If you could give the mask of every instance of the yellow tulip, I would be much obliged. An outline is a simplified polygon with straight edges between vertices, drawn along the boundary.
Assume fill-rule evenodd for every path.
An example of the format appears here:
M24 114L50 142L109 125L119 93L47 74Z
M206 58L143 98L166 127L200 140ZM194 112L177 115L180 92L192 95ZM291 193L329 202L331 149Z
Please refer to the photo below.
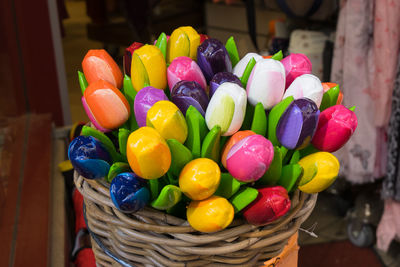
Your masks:
M174 30L170 37L168 41L167 48L167 61L169 65L176 57L186 56L196 60L197 52L197 48L200 43L200 35L193 28L189 26L181 27Z
M233 219L234 215L234 209L232 205L225 198L217 196L213 196L205 200L199 201L192 201L187 209L187 218L190 225L195 229L201 232L213 232L221 230L225 228L230 225Z
M181 143L184 143L188 135L188 131L186 121L182 113L176 105L169 101L164 100L156 102L147 112L146 125L155 128L161 135L165 139L175 139Z
M179 186L182 192L188 197L193 200L202 200L207 198L214 194L218 187L220 183L220 179L221 173L218 165L213 160L206 158L199 158L188 162L182 170L179 177Z
M302 191L306 193L317 193L322 191L329 187L336 179L338 175L340 167L340 164L336 157L332 154L327 152L318 152L307 156L301 159L298 164L303 168L304 172L299 184L298 188Z
M140 48L136 49L132 55L131 74L132 83L135 90L138 91L147 86L151 86L160 89L165 89L167 85L166 64L164 57L160 49L153 45L145 45Z
M171 162L171 154L168 145L161 135L154 129L150 127L142 127L131 133L127 141L127 159L132 170L139 176L146 179L156 179L164 175L169 169Z

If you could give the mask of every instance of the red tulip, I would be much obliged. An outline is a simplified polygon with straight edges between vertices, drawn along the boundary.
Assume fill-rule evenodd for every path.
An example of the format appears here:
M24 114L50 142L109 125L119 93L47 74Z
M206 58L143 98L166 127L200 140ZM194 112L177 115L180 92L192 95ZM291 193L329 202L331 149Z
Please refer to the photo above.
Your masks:
M312 140L312 144L319 150L328 152L332 152L336 151L342 147L350 138L354 132L357 126L357 118L354 112L342 105L336 105L331 107L330 107L320 113L317 129Z
M250 224L257 225L265 225L274 221L286 214L289 211L291 203L286 189L281 186L276 186L272 187L266 187L258 189L259 193L256 199L248 206L244 210L243 214L246 219Z

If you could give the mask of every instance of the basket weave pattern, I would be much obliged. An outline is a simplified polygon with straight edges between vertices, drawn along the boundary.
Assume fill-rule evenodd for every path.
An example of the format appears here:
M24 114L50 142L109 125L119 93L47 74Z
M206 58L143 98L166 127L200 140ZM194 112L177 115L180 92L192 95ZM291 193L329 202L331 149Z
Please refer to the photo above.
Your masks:
M188 266L260 266L268 259L276 256L280 253L290 237L295 233L312 212L316 202L317 194L309 195L296 190L291 199L292 206L290 211L283 217L264 227L259 227L247 224L243 219L236 219L228 228L218 232L210 234L199 233L190 226L187 221L150 208L131 214L122 213L116 209L111 201L107 184L99 181L85 179L75 172L74 179L77 189L83 194L86 207L86 216L89 228L101 243L119 259L132 266L169 266L173 267ZM101 266L119 266L113 259L106 254L92 237L92 242L97 264Z

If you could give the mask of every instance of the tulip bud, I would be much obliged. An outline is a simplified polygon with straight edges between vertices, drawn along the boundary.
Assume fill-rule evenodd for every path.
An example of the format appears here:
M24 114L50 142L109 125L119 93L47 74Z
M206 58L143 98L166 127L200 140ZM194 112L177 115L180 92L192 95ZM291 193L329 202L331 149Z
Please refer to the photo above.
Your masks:
M150 194L149 190L145 187L146 181L141 178L134 173L129 172L125 172L117 175L112 181L110 185L110 196L113 203L117 209L123 212L128 212L130 213L138 211L144 208L150 199Z
M250 135L237 142L229 151L226 159L227 169L231 175L241 182L252 182L261 178L269 167L274 156L274 149L270 141L261 135Z
M197 51L197 62L205 77L208 83L216 73L221 72L232 72L232 65L227 51L225 47L219 40L210 38L206 40L200 45L198 46Z
M172 89L171 95L171 99L174 104L178 106L182 113L186 116L186 111L191 105L194 107L204 116L208 105L209 100L207 95L204 89L195 81L184 81L184 80L175 84L175 85Z
M228 200L222 197L216 196L212 196L204 200L196 201L191 202L187 209L187 218L190 225L197 231L209 233L218 231L224 229L230 225L234 217L234 209Z
M88 83L90 84L97 81L102 80L106 81L110 83L115 87L120 88L122 87L123 77L122 73L115 61L112 58L103 48L99 50L89 50L82 62L82 66L84 74Z
M242 77L245 69L251 58L254 58L256 61L257 63L260 59L264 58L258 54L254 53L247 53L235 66L233 69L233 74L240 78Z
M157 102L148 110L146 124L151 127L155 128L161 135L165 139L175 139L181 143L184 143L187 137L188 131L186 121L182 113L175 104L169 101L162 100Z
M242 87L242 84L239 78L233 74L229 72L220 72L216 74L215 74L211 81L210 80L210 85L209 94L210 98L211 98L220 85L224 83L225 82L231 82L236 84Z
M259 226L265 225L274 221L283 216L290 210L291 202L288 195L287 190L280 186L275 186L273 187L266 187L258 189L259 193L256 199L248 206L244 209L243 214L245 218L249 223L254 225Z
M287 108L279 120L276 130L276 134L279 142L285 147L289 149L301 149L309 144L313 136L317 126L318 121L318 117L320 113L317 106L313 101L306 98L302 98L293 101Z
M130 115L130 110L129 103L121 92L111 84L103 80L99 80L90 84L84 92L83 101L83 105L89 118L98 129L104 131L114 129L119 127L127 121Z
M131 74L132 84L135 90L138 91L147 86L152 86L159 89L165 89L167 85L166 64L164 57L160 49L155 46L151 45L145 45L137 49L136 49L132 55Z
M111 161L111 157L106 149L102 143L93 137L89 136L78 136L70 143L68 151L68 157L75 170L79 173L78 174L88 179L98 179L104 177L106 177L109 171Z
M174 30L171 35L168 41L167 48L167 61L169 65L175 58L183 56L189 57L194 60L196 60L197 49L200 43L200 36L190 25L185 27L180 27Z
M135 98L134 105L134 111L136 120L139 127L147 126L146 125L146 119L148 110L157 102L163 100L168 100L168 99L163 90L157 89L153 87L149 86L144 88L138 92Z
M244 117L246 110L246 91L235 83L225 82L220 86L211 99L207 108L205 116L206 123L208 128L211 129L216 125L219 125L221 128L221 132L223 136L229 136L233 134L239 130L243 123Z
M263 104L264 109L270 109L282 100L282 98L285 88L285 71L283 65L279 61L271 59L262 59L258 62L257 62L252 71L246 87L248 98L249 103L254 106L260 102Z
M123 57L124 73L129 76L131 75L131 71L132 55L136 49L137 49L143 46L143 44L138 42L133 42L129 47L125 49L125 52Z
M162 136L154 129L150 127L142 127L131 133L127 142L127 157L130 167L136 174L145 179L156 179L164 175L169 170L171 162L171 154L168 145Z
M200 34L200 44L201 44L206 40L211 38L207 35L205 34Z
M255 133L249 130L245 130L243 131L239 131L232 135L224 146L222 150L221 162L224 167L226 168L227 167L226 162L226 160L228 153L233 146L238 142L244 138L251 135L254 135Z
M214 194L218 187L220 183L221 172L217 163L210 159L204 158L199 158L188 162L182 170L179 177L179 186L182 192L188 197L193 200L203 200L208 198Z
M288 96L292 96L296 99L303 98L307 98L313 100L316 104L319 109L322 100L323 94L323 87L319 78L311 74L304 74L295 79L291 84L284 94L283 98L287 98Z
M294 53L282 59L281 62L283 65L285 69L286 77L286 84L285 88L288 88L295 79L300 76L304 74L311 74L312 70L312 64L306 55L302 54L296 54Z
M298 163L303 169L304 171L303 175L300 180L298 188L303 192L311 194L321 192L327 188L335 181L337 176L339 172L340 166L339 162L335 156L330 153L326 152L318 152L307 156L301 159Z
M355 113L342 105L335 105L325 110L320 114L317 129L312 140L312 144L319 150L329 152L334 152L341 148L350 138L354 132L356 128L358 123L357 118Z
M195 61L188 57L176 57L167 69L168 81L169 88L172 92L172 89L176 83L183 80L188 81L194 81L198 83L202 87L205 92L207 88L206 81L203 74L201 70Z

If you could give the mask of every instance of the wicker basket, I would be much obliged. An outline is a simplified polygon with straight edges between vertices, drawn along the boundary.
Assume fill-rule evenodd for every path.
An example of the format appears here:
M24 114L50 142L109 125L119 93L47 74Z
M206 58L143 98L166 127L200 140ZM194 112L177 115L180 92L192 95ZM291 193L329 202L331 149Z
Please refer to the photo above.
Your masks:
M300 226L310 215L316 203L317 194L310 195L297 191L293 194L291 210L283 217L269 225L262 227L253 226L240 219L236 219L227 229L211 234L204 234L196 231L184 220L150 208L131 214L122 213L115 209L109 195L109 189L106 183L99 181L85 179L75 172L74 179L77 189L84 195L85 210L88 227L91 233L93 249L98 266L160 266L176 267L185 266L262 266L267 259L277 256L282 250L291 235L297 232Z

